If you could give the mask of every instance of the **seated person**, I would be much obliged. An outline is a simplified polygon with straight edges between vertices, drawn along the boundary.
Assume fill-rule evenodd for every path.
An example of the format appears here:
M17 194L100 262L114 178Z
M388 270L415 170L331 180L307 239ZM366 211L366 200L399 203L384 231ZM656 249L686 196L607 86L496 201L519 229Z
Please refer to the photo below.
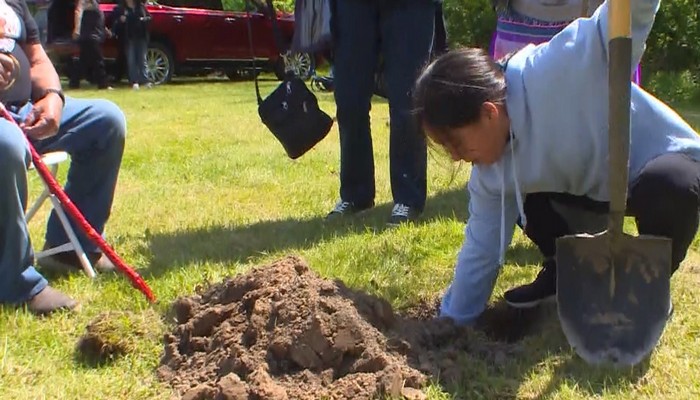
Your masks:
M67 151L72 159L65 187L65 192L95 229L102 234L110 213L125 141L126 123L124 115L116 105L106 100L86 100L64 97L58 75L40 43L39 33L25 0L5 0L0 7L0 54L0 102L13 115L19 126L5 119L0 119L0 184L3 188L0 203L0 303L26 305L30 312L40 315L63 309L72 310L77 306L77 302L61 292L50 287L47 281L34 267L34 255L24 214L27 200L27 167L31 161L25 133L39 152ZM75 230L90 260L99 272L115 268L79 228ZM81 266L73 252L59 254L42 260L42 267L63 271L78 270ZM56 214L52 212L48 222L45 247L53 247L69 242Z

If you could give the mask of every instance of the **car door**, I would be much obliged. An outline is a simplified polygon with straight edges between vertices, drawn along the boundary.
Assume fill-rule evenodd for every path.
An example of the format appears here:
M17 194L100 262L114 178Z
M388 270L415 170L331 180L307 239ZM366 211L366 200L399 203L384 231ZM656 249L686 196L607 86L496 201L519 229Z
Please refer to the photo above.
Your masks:
M242 12L225 11L219 16L221 23L221 37L218 42L219 46L219 51L224 59L229 60L246 60L251 58L250 47L248 40L248 26L246 20L246 14Z
M222 59L229 60L243 60L251 58L250 47L248 41L248 31L245 17L245 13L229 11L221 11L212 16L216 21L216 34L218 37L215 42L216 52Z
M177 53L176 57L180 62L187 61L205 60L212 58L212 33L214 30L213 22L208 18L207 10L178 7L164 7L162 26L169 31L168 36L174 43Z

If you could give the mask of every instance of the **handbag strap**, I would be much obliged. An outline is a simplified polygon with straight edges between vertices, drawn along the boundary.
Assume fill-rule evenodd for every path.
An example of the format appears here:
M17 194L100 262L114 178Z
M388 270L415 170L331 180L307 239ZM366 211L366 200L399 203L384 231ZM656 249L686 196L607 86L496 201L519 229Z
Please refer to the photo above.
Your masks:
M253 42L253 32L250 11L252 5L250 0L246 0L246 14L248 33L249 44L253 69L256 95L258 104L261 104L263 100L260 94L259 84ZM288 46L285 42L277 20L277 15L273 4L273 0L266 0L267 8L268 6L269 17L271 21L275 42L281 57L287 50Z
M259 106L263 100L260 93L255 53L254 54L253 38L253 34L251 18L250 9L252 6L250 0L246 0L246 15L248 34L249 45L253 69L253 73L255 85L255 89L257 102Z

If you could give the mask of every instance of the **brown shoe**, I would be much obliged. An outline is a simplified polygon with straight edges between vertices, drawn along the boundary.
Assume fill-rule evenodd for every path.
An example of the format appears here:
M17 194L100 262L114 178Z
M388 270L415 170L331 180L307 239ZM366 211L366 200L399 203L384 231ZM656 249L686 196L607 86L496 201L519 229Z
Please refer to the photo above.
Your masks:
M57 311L76 311L79 307L79 303L65 294L47 285L46 287L26 303L29 311L36 315L42 316L50 314Z
M72 251L67 252L63 252L42 258L37 260L37 264L44 270L56 273L68 273L82 270L82 265L76 253ZM96 271L103 273L111 272L115 270L114 264L101 252L86 252L88 259ZM47 245L45 245L44 250L51 248Z

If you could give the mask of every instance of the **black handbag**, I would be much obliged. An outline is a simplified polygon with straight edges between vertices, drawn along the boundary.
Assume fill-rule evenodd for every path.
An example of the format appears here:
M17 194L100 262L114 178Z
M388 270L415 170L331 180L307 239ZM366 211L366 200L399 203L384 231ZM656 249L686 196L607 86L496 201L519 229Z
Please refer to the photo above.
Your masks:
M282 145L290 159L296 159L302 156L327 136L333 125L333 119L320 108L316 97L308 88L303 80L289 71L279 86L265 99L261 98L255 62L250 16L249 11L246 16L248 21L248 33L252 59L256 93L258 104L258 112L260 119ZM272 22L274 36L281 54L285 52L286 47L283 42L281 31L277 23L276 15L271 0L267 0L268 14Z

